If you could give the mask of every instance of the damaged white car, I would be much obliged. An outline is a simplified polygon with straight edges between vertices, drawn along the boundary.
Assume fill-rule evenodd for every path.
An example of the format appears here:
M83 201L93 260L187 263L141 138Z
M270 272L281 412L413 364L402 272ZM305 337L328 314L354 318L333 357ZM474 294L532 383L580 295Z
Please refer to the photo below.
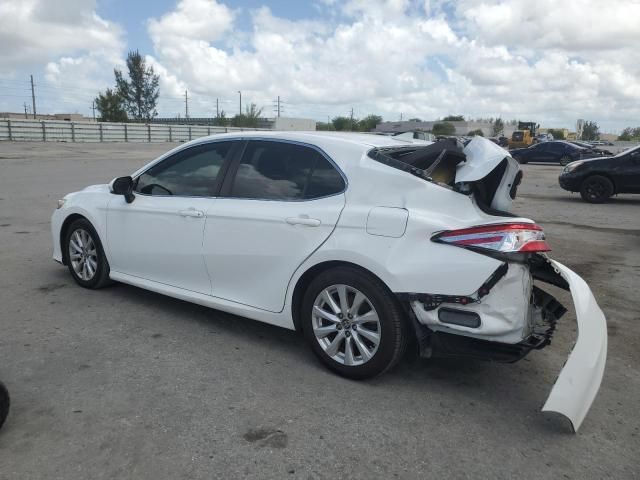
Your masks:
M547 283L572 291L579 331L577 342L543 409L563 413L577 430L598 391L606 359L607 339L605 319L588 286L575 273L545 255L549 248L542 229L531 220L508 213L522 175L519 165L504 149L478 136L465 146L448 140L430 144L383 136L310 132L242 132L199 139L174 149L130 175L65 196L52 216L54 258L68 267L73 278L83 287L96 288L118 281L279 326L302 331L315 355L330 369L350 378L365 378L384 373L399 361L407 344L416 344L423 357L460 356L511 362L547 345L564 308L539 285Z

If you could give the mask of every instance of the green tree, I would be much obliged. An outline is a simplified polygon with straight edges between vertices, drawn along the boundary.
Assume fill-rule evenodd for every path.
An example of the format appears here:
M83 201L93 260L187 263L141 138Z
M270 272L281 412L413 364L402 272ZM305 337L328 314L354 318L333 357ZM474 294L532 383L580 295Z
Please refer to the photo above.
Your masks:
M125 79L121 71L117 69L114 69L117 93L122 97L126 109L130 116L138 120L149 120L157 115L156 107L159 94L159 76L155 74L152 66L147 66L145 60L137 50L128 53L126 62L129 80Z
M626 127L621 133L621 134L618 138L618 140L627 141L636 140L640 140L640 127L633 128L631 127Z
M104 94L100 91L95 99L95 103L99 113L99 119L104 122L126 122L128 119L123 100L121 96L116 92L109 88L107 88L104 93Z
M581 140L599 140L599 128L598 124L594 121L585 121L584 125Z
M337 131L343 131L352 130L352 121L350 117L339 116L332 119L333 128Z
M492 130L492 135L494 136L498 136L504 133L504 123L502 119L498 117L493 123Z
M382 117L377 115L370 114L357 122L357 126L359 131L369 132L374 130L378 124L382 122Z
M245 107L245 113L236 115L233 119L232 124L236 127L242 127L255 128L258 126L258 122L263 110L262 108L257 108L257 105L254 103L249 104L251 105Z
M446 122L441 122L433 124L432 133L437 136L443 135L446 136L454 135L456 130L455 131L455 127L452 123Z
M564 131L561 129L547 129L547 132L553 135L554 139L559 140L564 140L565 138Z
M216 116L213 121L214 126L227 126L229 122L229 121L226 116L225 110L221 110Z
M464 121L464 116L462 115L448 115L441 120L444 122L463 121Z
M482 136L483 138L484 134L483 131L480 129L477 129L469 131L467 135L470 136Z
M417 118L411 118L407 121L418 122L422 122L422 120L421 119L416 117Z

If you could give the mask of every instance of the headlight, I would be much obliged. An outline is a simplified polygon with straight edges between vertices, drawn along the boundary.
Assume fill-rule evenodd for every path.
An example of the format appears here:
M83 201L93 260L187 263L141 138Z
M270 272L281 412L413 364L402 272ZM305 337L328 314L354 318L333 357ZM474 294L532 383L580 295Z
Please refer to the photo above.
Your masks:
M567 164L563 170L563 173L569 173L571 172L584 163L583 161L577 161Z
M66 202L66 199L62 198L64 199L59 199L57 203L57 209L59 209L63 207Z

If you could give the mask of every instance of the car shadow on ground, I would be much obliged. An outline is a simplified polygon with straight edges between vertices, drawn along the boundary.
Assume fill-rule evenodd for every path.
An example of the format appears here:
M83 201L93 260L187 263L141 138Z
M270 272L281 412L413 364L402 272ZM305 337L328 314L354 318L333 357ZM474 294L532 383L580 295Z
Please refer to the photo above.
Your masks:
M376 391L380 388L391 389L399 395L415 396L452 394L472 403L484 403L486 408L497 408L501 402L498 396L504 395L523 401L510 407L519 415L539 406L535 402L542 402L547 391L542 387L539 392L540 398L531 398L531 393L521 379L522 374L532 378L543 375L543 371L527 359L515 366L470 359L442 358L424 359L418 357L415 344L409 344L407 353L396 368L382 376L364 381L356 381L340 378L328 371L312 353L301 333L191 303L125 284L116 284L108 293L119 298L119 302L136 304L140 306L162 311L169 315L170 322L178 322L186 328L199 328L215 332L239 343L255 343L256 347L275 352L284 364L308 370L303 376L316 376L323 381L331 382L338 388L343 381L352 384L355 388Z
M111 287L98 291L90 291L84 302L118 305L118 310L134 312L123 320L121 315L113 315L112 321L127 322L127 329L146 338L166 337L168 331L172 332L172 346L184 341L186 349L194 335L214 335L226 344L239 346L242 350L255 352L254 356L245 357L246 367L256 371L264 367L265 357L273 360L272 368L277 368L292 378L284 388L294 391L298 388L297 382L321 383L341 394L365 398L384 398L391 394L406 403L409 408L424 409L423 403L436 403L433 413L466 417L481 410L486 415L512 415L516 418L527 418L522 427L522 432L532 428L544 434L567 433L571 431L561 415L559 421L548 415L539 416L538 412L561 365L554 366L550 376L548 361L541 356L528 357L514 365L485 362L480 360L447 358L421 359L409 349L402 361L391 371L379 377L363 381L342 378L327 370L312 353L301 333L202 306L122 283L117 283ZM64 287L64 294L76 296L77 292L70 290L83 290L72 281L64 269L58 269L49 279L56 289ZM157 319L156 327L149 327L149 322L136 324L141 317ZM48 290L40 288L39 292L46 296ZM505 398L511 399L508 404L503 403ZM202 348L207 349L205 340Z
M570 204L579 204L590 205L589 203L583 200L578 193L572 193L567 192L566 194L549 195L537 194L530 194L526 193L518 194L518 198L529 198L539 200L557 201ZM614 196L610 198L605 202L600 204L594 204L598 206L619 205L640 205L640 196L624 196Z

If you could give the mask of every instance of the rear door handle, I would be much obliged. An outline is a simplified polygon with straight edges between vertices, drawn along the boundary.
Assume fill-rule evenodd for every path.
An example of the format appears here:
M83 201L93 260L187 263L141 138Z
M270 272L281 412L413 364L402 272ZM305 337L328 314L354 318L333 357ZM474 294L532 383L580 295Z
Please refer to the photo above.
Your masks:
M286 217L286 222L291 225L303 225L307 226L314 227L320 226L321 222L319 219L304 217Z
M189 208L191 209L181 210L178 212L180 216L187 217L194 217L199 218L204 217L204 212L193 208Z

